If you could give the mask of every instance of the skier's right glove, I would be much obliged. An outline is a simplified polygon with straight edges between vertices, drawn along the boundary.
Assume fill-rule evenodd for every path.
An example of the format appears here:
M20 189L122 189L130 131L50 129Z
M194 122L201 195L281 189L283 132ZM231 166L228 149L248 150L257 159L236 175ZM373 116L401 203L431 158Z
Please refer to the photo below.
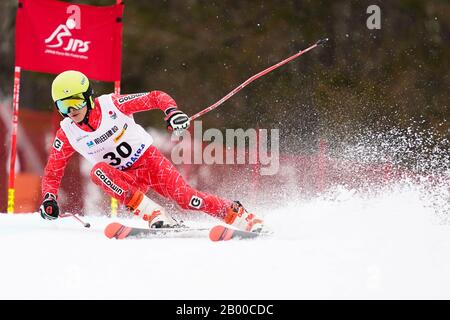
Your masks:
M180 135L182 134L184 130L188 129L190 125L190 120L188 116L183 112L175 108L171 108L166 111L166 117L164 118L167 123L167 128L169 132L175 132L176 135Z
M47 192L42 203L39 209L40 214L42 218L49 220L54 220L58 218L59 216L59 207L56 200L56 196L55 195Z

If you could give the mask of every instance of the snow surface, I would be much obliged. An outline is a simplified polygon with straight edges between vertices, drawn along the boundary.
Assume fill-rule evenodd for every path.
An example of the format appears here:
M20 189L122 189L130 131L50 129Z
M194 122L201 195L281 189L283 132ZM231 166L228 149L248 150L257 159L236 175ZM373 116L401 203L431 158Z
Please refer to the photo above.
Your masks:
M103 229L109 222L122 220L129 225L144 226L144 222L134 219L116 219L98 216L82 217L93 226L88 230L71 217L52 221L42 220L38 214L0 215L1 262L0 267L0 299L268 299L450 299L450 226L446 223L439 223L434 209L427 204L418 190L399 188L368 197L345 190L338 191L337 196L294 201L275 211L257 207L275 233L272 238L214 243L207 238L181 239L164 239L110 240L104 236ZM214 220L207 217L191 222L192 226L214 225Z

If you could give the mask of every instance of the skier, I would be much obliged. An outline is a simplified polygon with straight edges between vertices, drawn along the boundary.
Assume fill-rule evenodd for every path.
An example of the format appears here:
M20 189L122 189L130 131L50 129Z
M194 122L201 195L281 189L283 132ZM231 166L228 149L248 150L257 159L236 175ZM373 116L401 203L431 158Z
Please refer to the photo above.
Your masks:
M67 164L75 150L94 165L90 173L92 181L107 194L126 206L131 212L147 221L150 228L168 228L181 226L162 207L144 194L151 188L166 198L174 200L181 208L202 211L225 222L241 230L260 232L263 227L263 221L248 211L237 201L229 201L207 193L198 191L188 185L171 162L160 153L152 143L153 139L141 126L135 123L132 114L157 108L164 112L168 128L178 134L189 127L190 121L188 116L177 108L176 102L167 94L161 91L154 91L127 95L107 94L94 99L92 88L87 77L81 72L70 70L59 74L52 83L52 98L60 114L64 117L56 134L42 180L42 192L43 200L39 210L42 217L49 220L57 219L60 211L57 201L58 190Z

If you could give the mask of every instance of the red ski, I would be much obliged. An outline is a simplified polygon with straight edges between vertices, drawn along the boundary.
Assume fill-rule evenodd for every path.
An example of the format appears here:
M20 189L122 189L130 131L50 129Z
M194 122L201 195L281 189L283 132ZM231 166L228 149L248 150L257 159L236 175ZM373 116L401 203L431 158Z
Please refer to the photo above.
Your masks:
M155 229L147 228L139 228L126 226L120 223L115 222L108 224L104 231L107 238L124 239L154 238L189 238L204 237L209 228L191 228L187 227L171 228L153 228Z
M210 230L209 236L210 240L215 241L225 241L233 239L251 239L265 235L268 235L265 233L261 233L245 231L238 230L226 227L227 226L217 225Z
M160 238L204 238L209 230L209 238L213 241L225 241L233 239L251 239L268 235L268 233L247 232L226 227L227 226L217 225L211 229L207 228L191 228L187 227L171 228L149 229L151 228L139 228L126 226L120 223L115 222L108 224L104 231L107 238L114 239L140 239L145 238L149 239Z

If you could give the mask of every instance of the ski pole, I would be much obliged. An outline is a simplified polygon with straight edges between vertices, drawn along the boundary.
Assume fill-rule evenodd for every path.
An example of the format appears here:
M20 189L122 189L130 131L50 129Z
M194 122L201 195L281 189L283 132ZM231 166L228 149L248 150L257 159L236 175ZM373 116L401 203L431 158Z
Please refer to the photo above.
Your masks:
M83 224L84 227L89 228L90 228L90 223L86 223L76 216L75 214L71 213L63 213L59 215L59 217L64 218L68 217L72 217L78 221L82 224Z
M313 45L304 50L299 51L299 52L272 66L254 75L241 84L225 96L207 108L190 117L190 121L192 121L199 117L216 108L222 104L250 83L273 70L278 68L283 65L298 57L311 50L317 47L325 44L328 40L328 37L323 39L319 40Z

